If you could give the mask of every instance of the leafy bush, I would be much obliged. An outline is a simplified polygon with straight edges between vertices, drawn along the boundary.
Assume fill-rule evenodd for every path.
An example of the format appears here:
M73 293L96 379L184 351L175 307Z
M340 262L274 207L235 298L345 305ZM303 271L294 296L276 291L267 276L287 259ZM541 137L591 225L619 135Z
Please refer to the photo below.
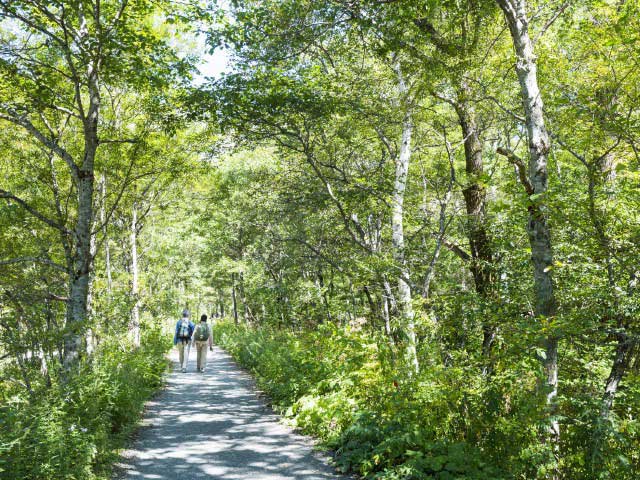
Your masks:
M450 347L446 354L455 360L448 364L441 361L443 352L422 343L420 374L412 374L389 355L386 339L373 333L325 324L312 331L289 331L267 327L253 329L222 322L213 330L216 341L255 374L258 384L271 398L275 408L289 416L302 431L315 436L335 452L335 464L341 471L354 472L371 479L456 479L545 478L558 464L552 446L539 441L545 427L544 395L540 394L539 383L544 374L534 356L516 354L536 342L524 335L497 353L492 376L479 376L480 364L462 348ZM559 414L563 432L559 467L562 477L580 480L610 479L635 480L640 462L640 429L634 412L640 397L637 378L630 375L626 388L617 397L618 411L627 415L611 414L608 424L600 424L600 385L583 381L565 382L559 401ZM568 351L563 364L579 373L573 377L585 379L594 362L584 363L578 354ZM594 451L594 435L602 435L601 450Z
M228 350L236 360L255 374L258 384L271 398L275 407L289 416L302 431L315 436L336 453L335 462L337 469L346 472L354 472L371 479L498 479L507 477L477 445L466 442L462 433L472 431L475 418L465 418L464 411L486 393L477 386L464 384L469 379L462 371L433 369L415 378L385 369L387 354L373 335L358 331L347 331L328 324L322 325L314 332L295 333L275 329L253 329L220 322L213 331L216 342Z
M108 341L64 383L58 382L29 399L13 396L0 406L0 479L13 480L21 479L46 480L87 480L108 477L109 467L117 449L139 419L145 402L162 384L162 376L168 366L164 355L171 343L158 331L145 332L141 348L136 350L122 337Z

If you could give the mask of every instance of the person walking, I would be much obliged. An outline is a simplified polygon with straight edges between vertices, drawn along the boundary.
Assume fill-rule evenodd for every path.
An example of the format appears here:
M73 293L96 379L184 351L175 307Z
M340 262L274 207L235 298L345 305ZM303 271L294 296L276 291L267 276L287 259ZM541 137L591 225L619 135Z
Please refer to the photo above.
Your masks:
M205 373L207 352L207 346L212 352L212 334L211 329L207 323L207 315L203 314L201 317L200 322L195 328L193 336L193 343L195 344L197 355L197 372Z
M182 318L177 322L174 337L174 345L176 345L179 353L179 359L181 370L184 374L186 371L191 341L195 326L189 319L190 314L188 309L184 309L182 313ZM185 347L187 351L185 357Z

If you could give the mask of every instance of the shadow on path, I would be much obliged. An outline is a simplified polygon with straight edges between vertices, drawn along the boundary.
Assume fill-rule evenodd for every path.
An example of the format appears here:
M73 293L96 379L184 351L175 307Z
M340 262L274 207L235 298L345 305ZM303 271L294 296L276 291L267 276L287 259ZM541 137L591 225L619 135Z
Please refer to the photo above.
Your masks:
M208 366L205 374L195 372L195 352L192 351L187 373L179 372L176 352L172 352L173 372L168 376L166 389L148 405L143 425L132 448L124 452L118 466L120 473L117 478L148 480L154 479L171 480L209 479L232 480L238 479L261 480L291 479L296 480L319 480L341 478L314 449L310 440L293 432L279 422L279 418L257 398L253 391L251 378L238 368L227 354L215 346L213 353L209 353Z

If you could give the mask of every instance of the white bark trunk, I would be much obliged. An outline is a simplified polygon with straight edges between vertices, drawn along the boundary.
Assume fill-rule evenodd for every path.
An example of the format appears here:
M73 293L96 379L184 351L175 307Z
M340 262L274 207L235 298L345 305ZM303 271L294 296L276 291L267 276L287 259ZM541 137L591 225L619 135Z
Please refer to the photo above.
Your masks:
M93 327L86 328L85 339L86 354L89 356L94 352L96 342ZM93 316L93 310L92 306L93 298L93 281L94 279L93 272L90 272L87 302L87 312L90 317ZM94 259L96 255L97 247L96 235L91 235L90 242L90 258ZM95 221L92 225L92 232L95 227Z
M99 143L97 134L100 104L100 97L98 79L98 71L99 63L91 63L88 69L89 108L87 114L83 119L84 149L83 161L73 172L77 190L78 205L77 218L73 233L74 249L73 262L70 269L69 300L67 306L67 323L64 336L64 348L63 367L66 372L70 371L80 358L82 347L82 336L87 320L90 277L92 266L91 242L93 219L94 167L96 153ZM78 103L82 103L82 98L77 98ZM82 104L79 110L83 111Z
M411 155L411 145L413 126L410 108L407 104L402 126L402 134L400 152L396 162L395 180L392 201L392 243L394 260L399 269L398 290L398 304L408 342L407 347L407 359L413 370L418 373L419 367L417 356L414 312L412 307L411 288L409 283L410 273L405 257L404 233L403 228L404 198ZM400 66L396 64L396 71L398 76L399 88L403 104L408 102L408 89L401 72Z
M551 271L552 259L551 237L541 197L548 189L547 160L550 148L550 144L545 125L542 99L537 79L537 66L533 46L528 29L528 19L526 13L526 0L496 0L503 11L511 34L516 56L516 71L520 85L524 107L529 146L529 168L528 179L536 196L535 205L529 208L529 219L527 227L531 248L534 271L535 309L536 316L545 320L556 315L556 303ZM548 413L548 435L546 440L557 450L560 437L560 426L556 419L558 376L558 338L551 332L543 343L545 354L542 362L545 369ZM555 472L552 477L558 477Z
M130 332L135 347L140 347L140 330L139 307L139 278L138 265L137 242L137 223L138 219L137 214L137 206L134 201L132 209L132 217L130 229L131 266L131 295L134 301L131 314Z
M93 170L87 171L84 164L78 179L78 216L74 232L74 254L69 289L69 299L67 309L67 323L64 338L64 355L63 364L66 371L70 370L79 360L82 348L82 335L87 319L91 261L91 229L93 213Z
M112 288L112 278L111 267L110 248L108 235L108 231L106 223L106 204L107 194L106 177L103 173L100 178L100 194L101 198L100 213L100 220L103 229L105 256L105 269L107 281L107 292L111 294Z

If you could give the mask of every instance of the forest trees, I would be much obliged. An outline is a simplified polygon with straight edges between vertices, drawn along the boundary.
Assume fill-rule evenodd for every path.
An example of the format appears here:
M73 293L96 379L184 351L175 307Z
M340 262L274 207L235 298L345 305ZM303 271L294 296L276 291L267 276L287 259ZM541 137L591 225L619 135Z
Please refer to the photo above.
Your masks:
M609 474L623 478L638 460L629 449L637 440L633 434L613 435L636 425L637 417L622 412L637 401L638 334L637 245L636 195L630 192L639 167L637 153L638 116L637 75L626 61L638 52L637 5L625 2L532 2L503 0L428 2L232 2L228 20L213 28L211 42L233 49L237 70L211 85L205 102L210 120L219 122L246 152L254 145L271 148L280 161L274 171L248 185L278 191L261 215L265 230L258 231L244 261L254 265L247 285L261 285L247 296L268 304L269 288L279 291L283 278L309 299L289 309L289 325L323 323L326 318L385 332L386 350L416 348L418 363L467 369L466 378L486 390L484 400L497 408L486 426L458 433L507 460L503 464L529 478L595 478ZM502 442L500 422L521 414L528 419L514 451ZM333 273L319 290L327 300L311 295L315 269ZM285 325L263 308L253 323ZM626 374L630 377L619 409L612 403ZM297 234L298 246L282 232L276 242L265 240L280 229ZM268 243L271 258L287 258L274 265L263 256ZM394 364L395 373L401 377L411 370ZM329 305L329 315L307 305ZM286 205L289 216L272 215ZM429 377L430 366L416 378ZM527 396L515 394L515 383ZM413 395L423 395L417 383Z
M2 76L0 119L14 128L7 138L10 152L30 149L29 168L20 173L12 171L11 176L32 175L23 185L32 185L34 193L43 188L46 194L28 198L11 190L21 185L5 185L1 191L3 202L19 205L46 228L54 229L59 239L35 259L66 273L68 292L64 299L66 311L64 334L63 362L67 370L76 364L82 352L82 337L87 327L88 303L97 235L105 230L122 195L140 172L134 166L137 159L133 158L124 178L112 180L119 190L112 192L113 201L106 208L107 197L96 196L96 178L117 165L109 155L127 144L137 154L137 143L146 141L144 130L135 132L135 117L118 118L127 89L134 95L150 94L151 89L163 89L188 74L188 63L167 47L167 42L154 31L152 16L161 14L161 5L152 7L146 2L68 2L54 3L6 1L0 5L3 29ZM108 213L99 218L95 211L101 200ZM19 258L2 258L5 263L20 262Z
M208 2L0 1L0 149L6 161L0 162L0 332L2 340L0 390L19 403L74 381L73 369L94 368L82 359L85 350L131 335L133 352L145 333L142 324L183 306L196 306L234 319L217 330L218 339L259 374L281 406L340 453L338 464L374 478L417 478L467 474L471 478L632 478L640 468L639 218L640 8L637 2L605 0L550 1L500 0L386 1L301 0ZM226 48L234 68L217 79L191 78L194 28L207 30L209 49Z
M173 2L121 1L0 1L0 151L0 341L0 479L108 478L111 455L137 420L146 399L158 389L167 364L164 355L169 345L162 324L165 314L190 299L178 281L179 264L170 259L163 262L157 255L184 257L184 248L175 237L165 241L166 217L185 196L181 184L188 181L198 149L191 137L197 129L185 130L184 116L178 114L177 98L191 81L194 65L192 30L183 20L200 15L185 2L178 10Z

